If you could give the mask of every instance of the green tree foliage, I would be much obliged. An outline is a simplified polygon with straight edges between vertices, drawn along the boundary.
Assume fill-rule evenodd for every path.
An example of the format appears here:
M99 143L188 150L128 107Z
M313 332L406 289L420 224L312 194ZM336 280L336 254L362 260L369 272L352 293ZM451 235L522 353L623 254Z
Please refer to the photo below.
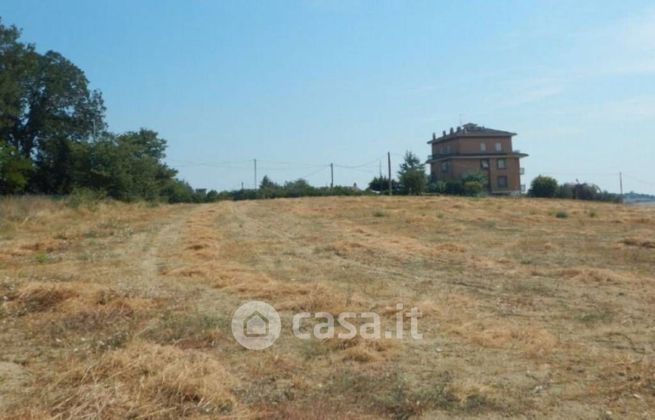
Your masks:
M463 190L463 194L469 196L479 196L483 191L483 185L478 181L466 181L462 183Z
M169 179L163 187L160 193L161 197L170 203L184 203L195 202L193 189L187 182L177 179Z
M207 194L206 198L206 202L210 202L209 203L218 201L219 199L219 193L215 190L210 190Z
M550 198L555 197L558 189L558 185L557 180L551 177L545 176L540 175L533 180L528 194L533 197Z
M19 42L20 32L15 26L4 26L0 19L0 132L6 139L10 139L8 136L15 127L15 123L28 105L27 100L27 95L37 62L37 55L34 50L34 46ZM11 144L20 152L18 141L14 140Z
M389 178L383 176L379 176L374 178L370 182L368 188L369 190L374 191L381 193L388 193L389 185ZM398 182L394 179L391 180L392 186L392 192L398 191L399 187Z
M594 184L582 183L577 183L574 188L574 198L582 200L594 200L601 192L600 188Z
M555 197L565 199L573 199L574 197L575 188L575 184L570 183L566 183L558 186L557 191L555 195Z
M478 171L473 171L465 174L462 178L462 194L470 196L478 196L482 194L488 184L488 179L486 174L482 172Z
M81 70L60 54L52 51L40 54L35 51L34 46L19 42L20 31L12 26L6 27L0 21L0 138L5 139L22 157L34 161L35 170L33 178L29 180L31 191L47 193L69 193L74 186L75 156L80 151L78 145L85 143L96 130L104 130L103 118L105 110L100 92L89 90L87 79Z
M450 180L446 182L442 181L433 181L428 186L428 191L434 193L443 193L451 195L457 195L478 196L484 193L487 189L488 183L488 179L485 173L478 171L472 171L463 175L460 180Z
M266 175L262 178L262 180L260 184L260 189L272 189L279 188L279 185L274 182Z
M31 161L19 155L16 149L8 144L4 141L0 139L0 194L10 194L22 192L26 186L28 181L28 175L32 169Z
M262 179L259 190L259 195L263 198L275 198L279 196L281 192L280 189L280 185L272 181L269 177L265 175Z
M127 201L139 199L155 200L161 195L175 202L184 201L179 197L188 197L194 193L191 187L175 179L176 171L170 168L161 161L165 156L166 141L158 137L157 133L151 130L142 129L137 132L129 132L118 136L107 134L97 141L87 145L88 155L84 165L87 169L83 171L86 179L79 179L78 184L105 191L110 197ZM184 188L190 190L183 192Z
M488 184L488 179L486 174L480 171L470 171L465 174L462 178L462 182L464 183L469 182L476 182L480 184L482 186L484 186Z
M447 186L446 182L442 181L433 181L428 184L427 189L428 193L436 193L441 194L446 193L446 188Z
M462 195L464 194L464 190L463 183L460 181L454 181L450 180L452 181L447 181L445 185L445 193L451 195Z
M424 167L424 164L413 152L407 151L404 157L404 161L400 165L400 169L398 174L400 189L404 194L415 195L420 195L425 191L427 183L427 178Z
M600 189L597 185L589 183L583 183L579 182L573 183L566 183L559 185L556 180L550 177L540 176L533 180L529 194L530 196L539 197L569 199L587 200L613 202L621 202L622 198L620 195L611 193Z
M302 179L297 179L297 180L284 183L285 197L294 197L313 196L318 195L316 189L309 184L306 180Z

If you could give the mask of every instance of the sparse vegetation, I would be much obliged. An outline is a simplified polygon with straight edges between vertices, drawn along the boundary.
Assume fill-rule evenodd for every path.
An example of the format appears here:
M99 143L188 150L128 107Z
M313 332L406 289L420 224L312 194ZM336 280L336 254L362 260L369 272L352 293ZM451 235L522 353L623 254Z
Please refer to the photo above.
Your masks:
M474 199L455 197L354 197L227 202L208 205L152 206L83 198L79 204L40 197L0 198L0 334L4 355L0 367L0 412L13 418L154 417L308 417L436 418L449 417L584 417L600 408L622 415L645 412L655 404L651 342L647 334L655 302L654 253L655 216L650 208L594 203L595 218L588 217L589 203L568 200L564 211L581 224L559 223L551 203L540 200ZM231 338L230 316L242 302L255 299L267 301L278 309L286 326L295 311L375 311L393 325L398 301L420 310L419 328L424 340L298 340L286 328L271 350L248 353Z

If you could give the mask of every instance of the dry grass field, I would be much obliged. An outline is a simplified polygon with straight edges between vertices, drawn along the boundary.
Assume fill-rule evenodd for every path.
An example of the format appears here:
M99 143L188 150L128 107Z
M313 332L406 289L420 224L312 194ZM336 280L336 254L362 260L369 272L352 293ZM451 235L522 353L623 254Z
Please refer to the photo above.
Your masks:
M74 208L61 201L36 198L0 199L0 412L4 418L292 418L415 418L464 417L652 418L655 414L655 208L569 201L489 198L479 199L436 197L364 197L299 199L150 207L143 204L102 203ZM397 303L420 308L419 328L424 340L301 340L291 335L290 320L295 311L374 311L393 323ZM231 314L241 303L255 299L271 303L281 313L284 327L279 341L261 353L244 349L235 342L230 331Z

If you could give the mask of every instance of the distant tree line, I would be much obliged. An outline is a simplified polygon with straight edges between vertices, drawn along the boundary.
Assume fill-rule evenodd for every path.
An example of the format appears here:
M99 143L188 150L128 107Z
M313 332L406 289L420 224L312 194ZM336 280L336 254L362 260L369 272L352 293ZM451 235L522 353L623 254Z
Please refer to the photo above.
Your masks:
M106 110L100 91L90 89L84 71L55 51L37 52L34 45L21 42L17 27L4 25L0 19L0 194L19 194L24 193L105 197L126 201L143 200L172 202L210 202L224 199L231 200L337 195L383 194L389 191L389 179L382 176L374 178L365 192L355 187L314 187L302 179L278 184L264 176L259 188L218 192L193 189L189 184L177 178L177 171L164 163L166 143L155 131L144 129L118 134L109 131L104 119ZM419 195L427 192L473 196L483 194L487 180L485 174L478 172L467 174L459 181L431 182L425 172L424 163L413 153L407 152L391 185L393 194ZM553 197L589 200L620 201L620 196L603 191L593 184L559 184L552 178L540 176L533 181L529 195L536 197Z
M533 180L528 195L532 197L549 198L574 199L613 202L622 202L622 197L618 194L610 193L601 189L597 186L593 184L580 182L559 184L557 180L551 177L540 175Z
M217 192L212 190L207 193L201 192L196 192L196 195L200 194L200 198L205 197L205 202L212 202L222 200L233 200L237 201L242 200L269 199L282 198L316 197L325 196L355 196L371 194L370 191L362 190L354 186L315 187L311 185L304 179L298 179L294 181L288 181L282 184L277 183L271 180L268 176L264 176L260 184L258 189L242 189L238 190Z
M488 183L487 175L480 171L473 171L466 173L458 180L442 181L432 181L425 173L422 163L414 153L407 152L398 172L398 181L392 178L391 185L393 194L417 195L425 193L468 196L479 196L485 194ZM615 202L621 202L621 196L601 190L598 186L588 183L565 183L560 185L553 177L539 176L533 180L528 195L534 197L573 199ZM381 176L377 176L369 184L369 190L379 193L389 193L389 178Z
M19 30L13 26L4 26L0 20L0 194L36 193L40 194L65 195L81 189L87 189L119 200L160 199L172 201L190 199L194 192L188 184L176 179L177 172L163 163L167 142L154 131L144 129L120 134L110 133L104 121L105 108L101 93L90 88L84 72L60 54L53 51L38 53L34 45L21 42Z
M233 200L334 195L350 195L373 194L388 188L389 182L381 177L373 182L368 190L363 191L356 187L314 187L302 179L278 184L265 177L258 189L246 189L219 192L193 189L189 184L176 178L178 172L164 163L166 143L156 131L145 129L118 134L110 132L105 122L105 105L100 91L89 89L89 82L81 69L57 52L38 53L34 45L20 41L20 30L13 26L6 26L0 20L0 194L18 194L25 193L99 198L106 197L126 201L143 200L175 202L210 202L224 199ZM398 181L392 179L392 188L396 194L423 194L428 184L423 164L417 156L408 151L398 173Z

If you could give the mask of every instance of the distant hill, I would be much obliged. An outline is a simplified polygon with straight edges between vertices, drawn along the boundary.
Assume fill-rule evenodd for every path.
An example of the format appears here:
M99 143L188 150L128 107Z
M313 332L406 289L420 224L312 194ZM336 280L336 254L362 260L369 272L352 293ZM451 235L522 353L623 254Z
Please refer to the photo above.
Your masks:
M624 203L655 203L655 195L642 194L632 191L624 195Z

